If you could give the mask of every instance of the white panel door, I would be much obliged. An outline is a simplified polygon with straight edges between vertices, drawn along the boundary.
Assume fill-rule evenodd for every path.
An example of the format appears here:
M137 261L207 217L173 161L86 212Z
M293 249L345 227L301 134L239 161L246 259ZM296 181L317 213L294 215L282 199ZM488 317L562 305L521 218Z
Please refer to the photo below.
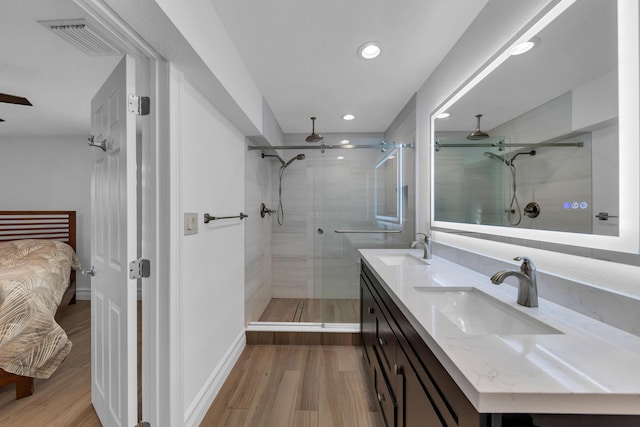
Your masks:
M135 58L125 56L92 100L91 106L92 116L91 125L94 142L106 140L106 152L96 147L92 175L92 264L95 268L95 274L92 279L91 308L92 319L91 330L92 402L103 426L134 426L137 422L136 280L130 280L128 276L128 262L137 257L136 222L136 155L135 114L127 111L127 95L135 93Z

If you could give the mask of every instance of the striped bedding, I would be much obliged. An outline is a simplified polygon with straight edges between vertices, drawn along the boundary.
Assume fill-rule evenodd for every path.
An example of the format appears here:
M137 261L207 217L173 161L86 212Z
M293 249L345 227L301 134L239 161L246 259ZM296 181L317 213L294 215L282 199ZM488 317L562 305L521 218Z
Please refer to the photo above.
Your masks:
M57 368L71 350L71 342L62 328L53 319L68 283L71 269L80 267L80 261L71 247L65 243L53 240L26 239L4 242L0 242L0 367L9 373L38 378L48 378Z

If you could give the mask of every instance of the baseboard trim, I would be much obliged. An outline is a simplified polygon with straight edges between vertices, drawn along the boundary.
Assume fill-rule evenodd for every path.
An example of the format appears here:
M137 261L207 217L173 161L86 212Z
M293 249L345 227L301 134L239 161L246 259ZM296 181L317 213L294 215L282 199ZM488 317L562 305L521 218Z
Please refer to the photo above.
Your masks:
M199 426L236 362L239 358L246 345L245 331L243 330L237 337L207 381L185 413L184 422L184 426Z
M296 332L274 331L246 331L247 345L317 345L340 346L356 346L360 345L360 333L330 332Z
M91 300L91 289L83 289L77 288L76 291L76 299L79 300Z

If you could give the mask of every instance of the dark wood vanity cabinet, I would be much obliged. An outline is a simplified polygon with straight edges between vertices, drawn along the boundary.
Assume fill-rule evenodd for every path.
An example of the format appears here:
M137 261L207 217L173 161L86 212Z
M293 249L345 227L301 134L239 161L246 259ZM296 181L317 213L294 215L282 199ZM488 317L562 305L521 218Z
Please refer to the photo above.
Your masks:
M377 280L363 261L360 279L361 299L361 336L365 360L374 392L387 427L457 427L559 427L596 426L635 427L640 426L640 415L536 414L498 414L478 413L400 309Z
M452 380L385 291L381 287L367 266L363 263L361 278L361 333L365 362L368 367L369 376L385 423L388 427L473 426L489 426L486 416L477 412Z

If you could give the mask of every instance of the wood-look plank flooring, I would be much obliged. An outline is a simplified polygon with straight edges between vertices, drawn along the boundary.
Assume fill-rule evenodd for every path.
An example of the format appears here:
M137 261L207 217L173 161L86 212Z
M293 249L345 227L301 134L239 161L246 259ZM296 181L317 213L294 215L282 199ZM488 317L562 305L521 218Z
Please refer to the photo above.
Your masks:
M359 323L359 300L355 299L306 299L284 298L272 298L259 320L266 322L289 322L342 323Z
M90 312L90 301L79 301L74 305L67 307L59 315L58 322L67 333L73 344L71 352L49 379L34 379L34 395L15 401L15 389L13 385L0 388L0 426L97 426L101 425L91 403Z
M265 427L307 426L316 427L332 426L337 427L379 427L383 425L377 411L377 404L368 389L360 348L351 346L322 346L257 345L247 346L204 419L202 426ZM58 320L73 342L71 353L48 380L36 379L34 395L15 401L15 389L13 385L0 388L0 426L45 426L49 427L68 426L101 426L91 403L90 332L90 301L79 301L64 310Z
M311 346L251 345L246 347L224 384L201 424L206 427L306 427L383 427L383 422L377 410L377 403L369 389L360 348L347 346Z

